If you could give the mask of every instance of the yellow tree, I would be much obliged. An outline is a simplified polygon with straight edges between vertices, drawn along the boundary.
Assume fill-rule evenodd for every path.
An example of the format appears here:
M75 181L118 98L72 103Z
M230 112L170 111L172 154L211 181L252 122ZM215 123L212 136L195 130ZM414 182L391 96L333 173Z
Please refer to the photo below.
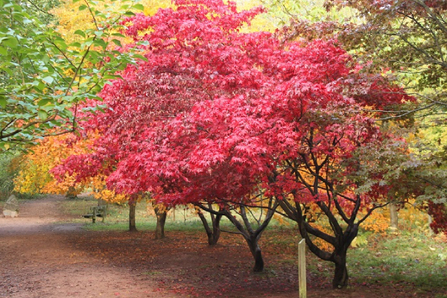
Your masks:
M86 5L84 1L63 0L60 5L52 10L51 12L57 19L56 29L65 37L68 42L76 42L80 37L77 33L78 30L84 31L87 29L91 29L95 28L95 20L89 10L91 7ZM143 0L138 2L144 7L142 11L147 15L154 15L158 9L168 7L170 4L170 0ZM106 0L106 1L97 3L95 9L100 10L119 11L119 9L123 3L123 1Z
M88 152L89 145L93 142L94 138L84 139L81 143L77 142L77 137L72 134L66 134L64 135L47 137L39 141L35 146L31 147L29 152L22 157L21 169L14 181L15 185L15 191L19 193L35 194L48 193L66 194L68 196L75 196L81 192L84 188L85 184L76 183L75 177L71 176L67 174L62 181L57 181L49 171L64 159L73 154L83 154Z
M126 196L115 194L115 192L106 188L105 181L107 177L104 175L99 175L82 181L78 181L77 177L65 173L64 177L56 177L51 171L54 167L58 166L63 160L72 155L76 155L88 153L92 144L98 135L92 134L87 138L80 139L73 134L67 134L63 135L47 137L38 142L35 146L31 147L26 155L22 156L22 162L20 167L20 171L14 181L15 185L15 191L19 193L36 194L65 194L68 196L75 196L81 192L88 188L92 190L92 194L96 199L100 199L112 203L122 203L128 200Z
M64 134L66 135L54 136L45 138L29 149L28 153L22 157L22 161L19 173L14 182L15 186L14 190L19 193L24 194L65 194L69 197L75 197L84 190L91 189L91 193L96 199L104 201L108 203L117 203L119 204L128 203L130 208L129 225L129 231L136 231L135 222L135 208L136 200L130 200L128 196L116 194L113 190L106 189L106 175L99 175L88 179L79 181L76 176L65 173L63 177L59 176L55 177L51 170L57 166L70 155L78 155L88 153L91 145L98 136L93 134L86 138L81 139L73 134Z

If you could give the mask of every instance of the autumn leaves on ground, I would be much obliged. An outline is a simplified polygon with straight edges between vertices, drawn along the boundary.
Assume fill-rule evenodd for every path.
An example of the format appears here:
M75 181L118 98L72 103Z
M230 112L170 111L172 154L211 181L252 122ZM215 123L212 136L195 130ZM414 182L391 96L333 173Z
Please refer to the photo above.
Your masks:
M85 230L95 226L88 221L66 213L66 204L78 204L84 199L69 200L62 196L49 196L41 199L22 202L20 218L0 218L0 269L0 297L16 298L21 297L127 297L131 298L150 297L298 297L296 254L297 233L290 228L267 230L262 243L266 261L266 270L262 273L252 273L253 260L245 243L238 235L223 234L218 244L213 247L208 246L206 235L201 229L167 230L167 239L153 240L153 231L131 233L124 231L104 231L107 224L95 223L99 231ZM308 254L308 297L444 297L447 293L445 288L436 287L432 289L401 280L397 282L389 281L382 283L379 275L385 274L386 268L377 268L368 283L357 276L352 276L352 287L342 291L333 291L330 283L331 267ZM446 253L446 245L431 239L433 248ZM354 264L352 271L357 272L363 265L365 271L372 270L364 264ZM369 250L372 259L381 251ZM418 262L432 262L427 259L422 259ZM177 218L182 217L179 211Z

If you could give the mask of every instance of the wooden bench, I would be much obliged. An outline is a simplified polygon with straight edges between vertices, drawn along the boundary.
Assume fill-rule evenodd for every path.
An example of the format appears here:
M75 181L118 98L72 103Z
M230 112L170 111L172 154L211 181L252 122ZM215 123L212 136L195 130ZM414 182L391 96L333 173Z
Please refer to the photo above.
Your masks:
M104 222L104 218L106 217L107 208L106 207L108 206L95 206L90 208L91 212L82 216L85 218L90 218L92 219L92 223L95 223L97 217L101 217L102 218L102 222Z

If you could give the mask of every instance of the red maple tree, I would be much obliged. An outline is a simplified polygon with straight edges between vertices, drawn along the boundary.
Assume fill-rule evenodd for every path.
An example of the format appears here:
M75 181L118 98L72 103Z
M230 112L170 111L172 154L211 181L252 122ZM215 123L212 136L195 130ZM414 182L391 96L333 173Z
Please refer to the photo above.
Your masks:
M177 9L163 9L151 17L140 15L124 20L128 26L126 34L134 38L135 45L146 50L146 60L128 68L121 74L122 78L106 86L100 95L107 106L104 113L92 115L82 126L86 129L98 130L101 136L95 145L96 153L72 157L54 171L76 173L80 179L102 172L108 175L108 186L118 192L132 195L150 192L155 199L168 205L194 203L211 212L228 217L244 236L255 259L255 272L263 269L263 261L257 241L279 205L282 214L296 221L311 251L321 258L335 263L334 287L341 288L347 286L346 252L364 218L356 218L360 209L367 208L371 211L385 203L380 201L391 188L382 180L385 174L382 168L375 168L365 152L379 152L382 145L392 138L380 131L371 108L403 103L411 99L386 82L382 77L359 73L358 68L347 53L338 47L335 41L281 42L275 35L263 32L242 33L238 30L242 24L247 23L263 9L238 12L234 3L215 0L176 1ZM306 207L315 204L330 221L332 233L324 233L306 220ZM268 209L258 227L253 227L245 216L247 206L260 206ZM325 251L314 244L313 238L318 236L332 245L333 251ZM209 210L204 203L216 203L220 205L219 211ZM242 223L229 211L238 211L242 216Z

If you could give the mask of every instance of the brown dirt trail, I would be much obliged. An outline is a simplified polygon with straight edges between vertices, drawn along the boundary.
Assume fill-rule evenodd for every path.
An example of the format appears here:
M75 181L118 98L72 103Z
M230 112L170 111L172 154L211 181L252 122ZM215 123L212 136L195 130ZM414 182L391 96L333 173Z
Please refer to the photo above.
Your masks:
M97 258L82 250L77 249L72 240L81 235L90 238L92 233L81 229L82 224L74 224L60 223L61 219L66 221L68 216L62 213L59 207L60 202L66 198L62 196L49 196L43 199L28 201L21 205L19 218L6 218L0 217L0 297L20 298L95 297L168 297L159 293L150 293L154 285L147 281L143 283L136 278L131 268L117 268L116 266L104 264L102 260Z

